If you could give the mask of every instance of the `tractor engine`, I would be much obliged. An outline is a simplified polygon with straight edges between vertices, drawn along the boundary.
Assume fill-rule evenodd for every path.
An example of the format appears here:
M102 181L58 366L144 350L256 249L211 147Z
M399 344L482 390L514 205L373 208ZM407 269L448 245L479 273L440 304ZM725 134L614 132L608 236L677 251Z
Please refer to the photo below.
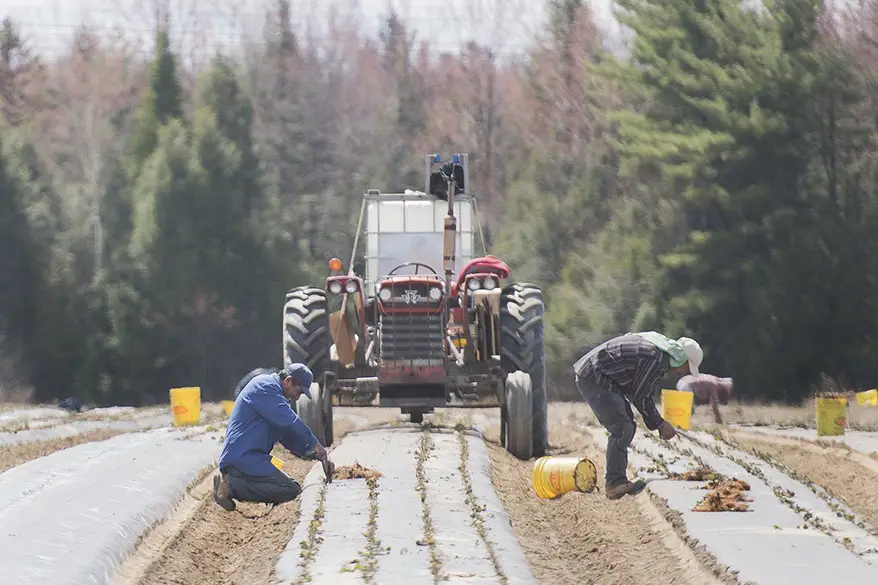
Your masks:
M376 285L377 295L379 351L382 364L390 366L427 367L444 366L445 340L445 293L443 280L436 274L390 276L379 280Z

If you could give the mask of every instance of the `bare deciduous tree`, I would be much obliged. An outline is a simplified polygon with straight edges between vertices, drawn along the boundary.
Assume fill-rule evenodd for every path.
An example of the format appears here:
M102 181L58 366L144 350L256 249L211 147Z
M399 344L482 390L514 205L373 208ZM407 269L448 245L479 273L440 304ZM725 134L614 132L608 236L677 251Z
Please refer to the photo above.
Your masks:
M122 108L135 106L144 78L138 70L130 68L131 52L123 45L105 49L97 36L85 29L80 29L74 37L70 53L55 66L46 88L50 95L63 96L38 113L40 151L55 183L65 190L66 210L71 227L87 226L93 237L93 266L96 271L103 266L105 245L102 218L102 198L105 191L105 171L103 165L113 142L118 139L118 130L113 121Z

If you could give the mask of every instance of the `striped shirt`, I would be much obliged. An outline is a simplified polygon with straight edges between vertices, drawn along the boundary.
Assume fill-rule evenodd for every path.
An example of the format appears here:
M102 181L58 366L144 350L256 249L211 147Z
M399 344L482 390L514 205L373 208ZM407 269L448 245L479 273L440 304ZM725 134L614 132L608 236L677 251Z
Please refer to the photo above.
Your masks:
M669 369L669 356L653 344L639 336L630 334L608 340L587 353L574 364L574 370L577 376L591 381L605 390L614 392L627 399L640 412L647 427L651 430L656 430L665 421L656 408L652 395L658 388L659 381Z

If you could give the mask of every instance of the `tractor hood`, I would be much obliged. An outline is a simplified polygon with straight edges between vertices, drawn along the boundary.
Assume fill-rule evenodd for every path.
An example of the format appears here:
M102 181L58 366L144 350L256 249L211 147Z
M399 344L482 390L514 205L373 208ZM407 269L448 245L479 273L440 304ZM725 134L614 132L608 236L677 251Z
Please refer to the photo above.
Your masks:
M393 311L416 309L438 309L442 304L446 293L444 280L440 276L428 275L405 275L379 279L376 285L376 291L377 297L383 309Z

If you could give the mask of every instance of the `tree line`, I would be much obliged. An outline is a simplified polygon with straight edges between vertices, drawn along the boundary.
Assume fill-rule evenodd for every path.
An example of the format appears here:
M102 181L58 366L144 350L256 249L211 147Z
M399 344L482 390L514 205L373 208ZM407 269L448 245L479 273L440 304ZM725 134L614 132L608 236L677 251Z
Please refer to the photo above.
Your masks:
M280 363L282 295L292 286L322 282L328 257L349 257L362 193L369 187L389 191L422 186L422 156L430 152L470 152L473 183L492 253L509 262L515 280L539 283L546 297L551 397L574 398L571 363L594 344L625 331L650 329L697 338L706 350L703 370L736 378L736 392L746 398L797 400L827 373L852 388L876 386L878 204L876 178L878 1L866 0L845 12L813 0L766 0L757 6L732 0L619 0L619 18L632 36L627 49L611 51L582 0L547 0L549 19L527 52L514 59L489 42L472 40L455 53L437 53L391 10L377 35L361 35L349 22L331 21L329 41L295 33L288 0L271 0L260 40L236 54L216 54L207 64L186 67L171 48L172 23L158 23L152 59L143 59L123 44L110 44L85 27L77 32L66 54L51 62L33 53L13 21L0 25L0 385L4 397L48 401L71 395L90 402L137 405L166 400L169 387L200 384L205 400L225 398L242 375L256 366Z

